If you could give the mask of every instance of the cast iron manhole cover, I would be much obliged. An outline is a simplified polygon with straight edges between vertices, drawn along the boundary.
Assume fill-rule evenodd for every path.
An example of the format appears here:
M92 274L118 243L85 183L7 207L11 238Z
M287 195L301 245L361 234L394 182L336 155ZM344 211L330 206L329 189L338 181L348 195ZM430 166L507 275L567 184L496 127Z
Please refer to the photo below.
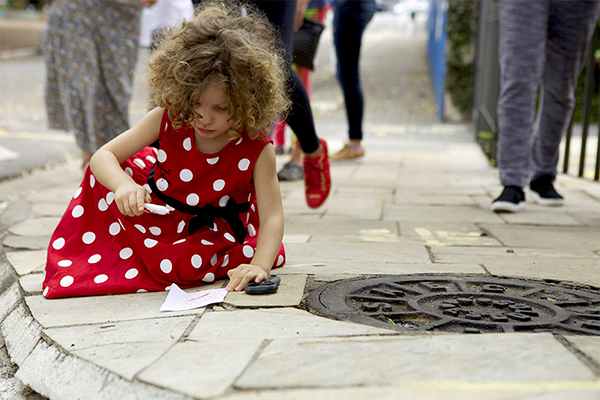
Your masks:
M403 331L438 331L468 333L516 332L550 332L558 334L600 335L600 292L594 289L580 290L558 285L525 280L460 276L420 276L390 276L354 279L332 282L317 289L308 296L307 303L309 311L325 317Z

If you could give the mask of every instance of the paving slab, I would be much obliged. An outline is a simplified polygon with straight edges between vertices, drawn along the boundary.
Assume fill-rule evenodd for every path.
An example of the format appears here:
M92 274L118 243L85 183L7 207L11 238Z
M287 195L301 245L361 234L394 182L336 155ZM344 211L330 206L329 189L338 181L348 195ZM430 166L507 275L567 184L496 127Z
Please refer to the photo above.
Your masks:
M3 238L2 243L5 246L12 249L27 250L38 250L47 249L50 240L50 236L37 236L33 237L29 236L25 236L11 235L9 234Z
M297 275L291 275L281 276L281 281L277 292L273 294L263 295L247 295L244 291L238 292L229 292L224 301L227 303L237 307L283 307L298 306L302 300L307 278L307 274L299 274ZM272 274L278 274L279 269L273 269Z
M35 347L40 339L41 326L32 318L28 310L24 304L24 302L20 302L11 313L7 315L0 325L0 330L8 351L13 362L19 365L23 363L24 361Z
M34 250L32 251L13 251L5 253L7 259L19 276L20 275L25 275L40 268L45 266L47 254L46 250Z
M196 309L187 311L167 312L160 312L159 309L167 296L166 292L144 293L64 298L49 300L40 295L27 297L26 301L34 318L45 328L89 324L98 324L121 321L134 320L141 320L151 318L168 318L181 315L200 314L206 309Z
M140 373L137 378L142 381L165 388L175 393L179 393L198 398L207 398L221 396L226 392L251 361L263 343L261 339L238 340L231 341L188 341L176 344L152 365Z
M506 224L498 215L487 210L483 210L475 206L471 207L449 206L442 207L428 206L412 206L388 204L384 205L383 220L429 222L485 223L486 224Z
M490 334L486 335L447 335L420 337L367 338L274 340L265 348L259 357L244 373L236 383L237 387L246 389L281 388L383 386L407 382L450 381L479 383L490 382L589 381L596 381L596 375L549 334Z
M422 274L482 274L486 273L481 264L467 263L457 263L453 264L445 263L418 263L410 264L406 263L388 262L384 263L376 262L344 262L342 263L332 262L325 264L292 264L284 267L279 274L283 276L285 274L306 274L313 275L315 279L321 280L325 276L329 277L338 276L338 279L347 279L352 276L377 275Z
M372 327L365 325L333 320L317 316L306 311L292 308L279 308L273 309L226 311L214 311L204 314L196 326L189 335L188 339L197 341L212 340L218 340L227 341L241 338L248 339L275 339L309 337L339 337L365 335L389 335L394 333L389 330Z
M61 218L53 217L42 217L28 220L12 226L9 228L9 232L13 233L15 235L30 237L33 236L51 236L59 222Z
M545 226L543 225L553 226L583 226L584 224L572 216L567 212L557 207L536 207L538 208L528 207L525 211L517 213L503 213L497 214L505 221L510 224Z
M491 246L498 247L503 245L496 239L491 237L475 224L469 223L455 223L437 222L429 221L425 222L407 221L408 222L400 221L400 228L402 237L417 238L428 246Z
M300 263L313 263L322 264L360 262L375 262L383 264L388 263L425 263L429 261L429 256L425 246L415 246L414 241L408 240L388 243L382 242L374 242L352 243L348 244L340 243L333 245L330 243L314 243L310 242L305 244L290 244L286 246L286 262L291 264Z
M286 236L294 234L302 234L310 236L310 242L315 243L320 243L345 244L359 242L381 242L392 241L397 242L404 241L398 235L398 224L394 221L389 221L357 220L353 219L347 219L337 220L333 223L327 220L318 220L313 222L308 226L295 220L285 222L285 226L284 245Z
M21 277L19 280L22 288L26 294L41 294L42 291L43 275L42 273L37 273L33 274L29 274Z
M62 217L68 206L69 203L68 200L57 204L43 203L33 204L32 209L33 214L37 216L43 216L50 217L48 216L57 217Z
M481 226L488 231L496 238L508 247L559 249L566 248L572 250L583 250L596 251L600 250L600 231L593 227L553 227L549 230L548 227L526 226L521 226L517 227L509 225L488 225L486 224Z
M122 321L111 323L74 326L44 329L44 333L53 341L70 353L130 380L134 378L136 374L153 363L179 339L196 316L187 316L130 321Z
M578 350L582 352L594 362L600 366L600 337L584 336L566 336L567 341L575 345Z

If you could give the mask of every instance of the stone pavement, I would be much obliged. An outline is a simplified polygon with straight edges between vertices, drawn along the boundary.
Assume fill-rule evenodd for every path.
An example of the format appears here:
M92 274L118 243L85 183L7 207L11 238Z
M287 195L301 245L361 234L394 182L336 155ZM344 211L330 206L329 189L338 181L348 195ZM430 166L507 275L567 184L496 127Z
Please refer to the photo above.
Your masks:
M15 376L49 399L339 399L443 399L596 400L600 397L600 336L554 335L547 333L466 334L406 332L322 318L306 311L306 295L326 283L364 276L429 274L480 277L515 277L553 282L570 282L590 291L600 287L600 184L564 175L558 177L558 189L567 199L564 208L544 208L531 204L520 214L492 214L488 204L500 191L496 170L489 167L468 125L442 124L437 121L428 82L422 35L412 38L397 28L397 20L378 15L367 31L362 67L367 71L364 84L367 95L367 163L332 165L333 192L323 207L314 211L305 206L302 182L282 183L288 265L275 271L283 279L278 294L256 297L230 292L223 304L193 311L160 313L159 308L166 297L166 292L47 300L41 296L42 274L50 235L82 178L76 160L0 184L0 331L12 360L19 368ZM327 64L322 62L313 77L313 103L319 131L328 142L332 153L341 147L345 134L343 105ZM3 124L9 132L30 129L18 113L21 108L7 111ZM28 108L34 121L43 121L43 105L28 94ZM145 111L143 89L130 110L134 120ZM15 83L21 90L9 91L12 100L32 86ZM5 71L18 71L23 63L15 61L4 65ZM39 71L39 60L29 60L27 64ZM35 80L40 75L29 73L20 79ZM320 46L321 58L330 50ZM395 61L382 65L383 56ZM223 280L207 287L221 287Z
M480 399L597 399L600 394L600 336L554 336L550 333L511 333L478 335L406 333L320 317L305 311L304 300L310 290L331 281L360 276L396 274L459 274L539 279L600 287L600 184L560 175L557 185L568 201L563 208L544 208L531 204L517 215L490 213L489 201L500 191L496 171L489 167L477 144L427 142L386 139L368 141L368 163L332 165L333 185L331 196L322 208L310 211L304 204L302 183L282 183L286 223L285 239L289 264L276 272L283 280L277 294L251 297L242 293L229 293L221 305L184 312L159 312L166 292L47 300L40 294L46 247L53 229L82 177L75 162L0 185L5 252L0 300L0 328L12 360L20 367L15 376L38 392L52 399L87 398L183 399L202 398L239 399L419 398ZM333 152L343 142L329 139ZM222 287L224 280L208 287Z

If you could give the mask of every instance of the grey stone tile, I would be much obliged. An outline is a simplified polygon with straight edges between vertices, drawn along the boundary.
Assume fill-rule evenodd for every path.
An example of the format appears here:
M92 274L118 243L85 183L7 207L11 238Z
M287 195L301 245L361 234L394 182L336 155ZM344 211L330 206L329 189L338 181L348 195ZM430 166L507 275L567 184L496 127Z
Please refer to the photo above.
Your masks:
M471 223L450 223L429 221L425 222L408 221L406 222L399 222L402 237L416 238L420 239L423 243L429 246L493 246L498 247L502 245L499 241L492 237L490 237L476 225Z
M2 288L3 290L0 294L0 321L2 321L15 307L22 299L21 289L19 284L16 280L11 284L12 278L7 278L2 281Z
M389 335L392 331L359 324L332 320L314 315L306 311L292 308L278 308L274 309L225 311L205 313L187 339L192 340L202 341L220 340L225 341L236 340L240 338L249 339L276 339L310 337L354 336L359 335Z
M555 340L551 334L490 334L486 335L447 335L419 337L364 338L285 340L273 340L262 352L258 359L252 363L236 383L237 387L245 389L277 388L326 388L356 386L377 386L398 384L411 381L465 381L474 383L497 382L515 382L592 381L596 379L594 373L585 367L574 355Z
M47 249L50 239L50 235L46 236L34 236L36 237L26 236L28 237L23 236L13 235L10 234L3 238L2 244L7 247L14 249L27 250L36 250Z
M315 243L311 242L304 244L297 244L291 243L286 246L286 262L290 264L308 264L312 263L317 264L329 264L334 263L338 264L363 262L374 263L425 263L429 261L429 256L424 245L419 245L410 240L405 240L389 242L385 242L380 242L373 241L358 243L344 243L342 240L334 245L331 243Z
M404 241L398 235L398 224L394 221L385 221L355 220L353 217L348 219L324 220L317 220L309 224L304 223L294 220L287 220L285 224L285 234L284 239L289 234L299 234L310 235L310 242L327 243L342 243L347 244L351 242L397 242Z
M445 263L416 263L412 264L395 262L377 263L379 262L354 262L340 263L333 262L324 264L303 264L284 266L279 275L299 273L313 275L316 280L329 279L338 276L338 279L349 279L350 277L363 275L390 275L413 274L482 274L486 272L479 264L473 263L457 263L453 264Z
M225 303L240 307L267 307L272 306L280 307L295 306L299 305L302 299L306 282L307 276L303 274L297 275L288 275L282 278L277 292L273 294L263 295L247 295L244 291L238 292L229 292L225 299ZM272 274L278 274L279 269L273 269Z
M42 291L43 275L42 273L33 273L35 274L30 274L23 276L19 280L20 284L24 291L28 294L41 294Z
M151 366L139 374L138 379L148 383L196 398L207 398L221 396L231 387L235 380L244 370L253 358L263 341L259 339L251 339L249 340L221 341L206 341L202 342L188 341L176 344Z
M443 207L427 206L384 205L383 219L387 221L392 220L404 222L406 221L427 222L443 222L448 223L452 222L461 223L505 224L505 222L497 215L487 210L483 210L476 206L470 207L448 206Z
M560 390L551 392L543 393L539 393L523 397L522 400L589 400L598 400L599 396L599 392L597 388L591 388L587 391L574 389L575 390Z
M41 296L30 296L25 299L35 319L45 328L87 324L100 324L112 322L153 318L168 318L181 315L201 314L205 309L198 309L176 312L160 312L159 308L167 297L167 292L154 292L150 293L143 293L65 298L48 300Z
M65 209L70 201L73 197L81 181L82 176L80 174L79 178L70 182L65 181L63 184L58 187L43 190L27 197L27 200L35 204L45 204L64 205Z
M584 224L572 217L566 212L558 208L552 207L530 206L529 203L524 211L516 213L503 213L498 215L508 223L510 224L527 225L534 225L541 226L545 225L554 226L580 226Z
M579 350L585 354L596 363L600 365L600 337L584 336L567 336L566 339L570 342Z
M134 378L136 374L157 360L170 347L181 338L181 336L193 320L195 316L181 316L181 317L150 319L131 321L125 321L103 324L84 325L45 329L44 333L64 349L70 353L130 380Z
M525 248L534 248L555 249L584 250L595 251L600 248L600 233L597 228L589 227L553 227L550 229L547 227L525 226L497 225L483 225L482 227L488 231L496 238L502 242L506 247Z
M46 250L35 250L33 251L12 251L6 253L6 258L19 275L24 275L45 266L47 254Z
M448 195L434 195L428 194L424 195L417 191L408 192L406 191L399 191L395 199L395 204L402 205L412 205L435 206L473 206L478 205L471 196L465 195L456 195L452 196Z
M567 248L557 248L553 249L539 248L525 248L489 247L441 247L431 246L431 252L437 257L438 254L457 255L474 255L495 256L502 257L507 255L511 256L528 257L547 257L570 258L600 258L600 255L594 253L588 250Z
M59 222L61 218L53 217L42 217L40 218L30 219L10 227L8 231L16 235L29 237L34 236L45 236L43 235L51 236Z
M0 327L1 333L12 361L18 365L21 365L35 347L40 339L41 326L32 318L24 303L22 302L1 322Z
M54 217L62 217L67 208L69 202L68 200L59 204L45 203L41 203L33 204L32 211L35 216Z

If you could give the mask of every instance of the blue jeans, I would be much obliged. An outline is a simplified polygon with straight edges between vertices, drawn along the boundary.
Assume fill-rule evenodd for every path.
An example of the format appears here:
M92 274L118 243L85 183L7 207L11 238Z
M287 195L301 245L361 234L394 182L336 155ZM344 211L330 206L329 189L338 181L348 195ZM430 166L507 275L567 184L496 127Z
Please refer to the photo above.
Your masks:
M334 12L333 23L333 36L337 59L337 77L343 90L346 107L346 111L349 128L349 139L362 140L363 135L362 128L364 101L359 79L359 62L361 43L364 30L376 11L376 5L375 0L336 0L333 5Z

